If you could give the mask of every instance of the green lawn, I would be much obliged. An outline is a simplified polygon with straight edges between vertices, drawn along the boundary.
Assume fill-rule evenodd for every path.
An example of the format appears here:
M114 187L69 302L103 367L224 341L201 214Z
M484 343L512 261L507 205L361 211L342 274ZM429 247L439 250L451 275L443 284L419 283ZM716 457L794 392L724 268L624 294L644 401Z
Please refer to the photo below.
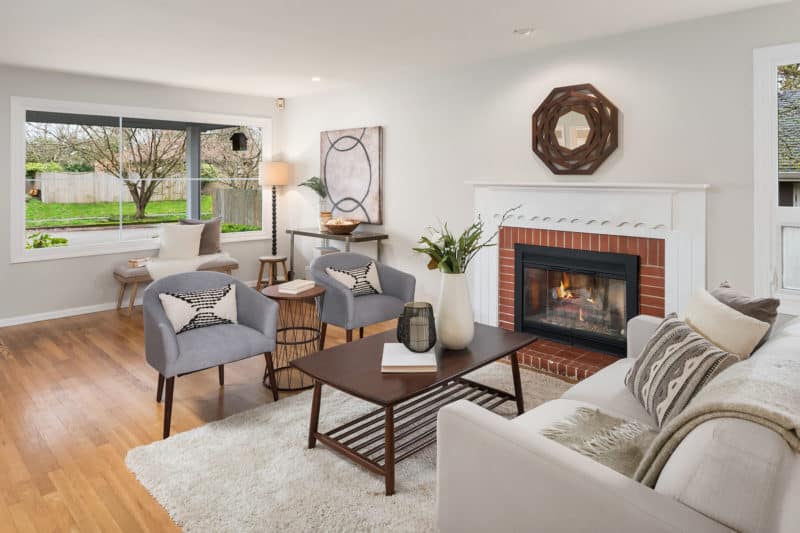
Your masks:
M92 227L115 226L119 225L119 202L79 203L44 203L35 199L31 199L26 202L26 230L73 227ZM149 201L146 210L145 221L134 218L136 210L134 202L123 202L122 207L122 225L129 225L146 223L151 224L174 222L186 217L186 202L182 200ZM210 219L213 215L212 195L202 195L201 200L202 219ZM223 232L258 231L257 227L223 223Z

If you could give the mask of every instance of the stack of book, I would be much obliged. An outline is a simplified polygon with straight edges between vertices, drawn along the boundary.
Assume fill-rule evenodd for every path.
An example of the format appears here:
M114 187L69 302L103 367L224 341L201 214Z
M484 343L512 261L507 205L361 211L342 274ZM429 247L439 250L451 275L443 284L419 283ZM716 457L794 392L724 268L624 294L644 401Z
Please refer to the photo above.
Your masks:
M128 260L128 263L129 267L134 268L138 268L146 265L146 264L150 258L148 257L144 257L142 258L133 258Z
M297 279L292 281L280 284L278 288L278 292L285 294L295 295L306 291L314 287L315 285L313 281L302 279Z
M410 351L403 343L385 343L383 349L381 368L382 373L416 373L437 372L437 364L435 347L426 352L418 353Z

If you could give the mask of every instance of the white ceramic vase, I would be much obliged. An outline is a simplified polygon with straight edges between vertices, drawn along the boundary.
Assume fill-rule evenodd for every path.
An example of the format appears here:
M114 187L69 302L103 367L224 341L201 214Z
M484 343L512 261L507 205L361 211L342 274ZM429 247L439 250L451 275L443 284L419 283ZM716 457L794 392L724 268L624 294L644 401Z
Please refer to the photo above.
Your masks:
M444 273L442 279L438 307L437 330L437 336L443 346L448 349L463 349L472 341L474 334L474 323L472 307L469 295L466 274L450 274Z

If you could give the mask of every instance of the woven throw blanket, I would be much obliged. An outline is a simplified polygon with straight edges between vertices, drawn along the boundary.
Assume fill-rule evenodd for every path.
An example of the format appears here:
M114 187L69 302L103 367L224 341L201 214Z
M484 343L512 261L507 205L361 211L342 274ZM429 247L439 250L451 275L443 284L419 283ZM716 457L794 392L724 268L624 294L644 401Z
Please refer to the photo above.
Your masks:
M151 278L155 280L171 275L181 273L196 271L205 264L218 260L224 259L230 257L225 253L211 254L182 259L161 259L155 258L149 259L145 265Z
M628 477L632 477L650 444L656 436L656 429L636 421L628 421L605 414L595 409L579 407L573 414L561 421L540 431L542 435L602 464Z
M778 433L796 453L800 453L800 358L794 350L783 350L759 354L745 361L733 365L717 376L699 391L683 411L662 428L652 443L635 473L634 479L654 488L662 469L671 455L686 435L705 421L718 418L734 418L747 420L767 427Z

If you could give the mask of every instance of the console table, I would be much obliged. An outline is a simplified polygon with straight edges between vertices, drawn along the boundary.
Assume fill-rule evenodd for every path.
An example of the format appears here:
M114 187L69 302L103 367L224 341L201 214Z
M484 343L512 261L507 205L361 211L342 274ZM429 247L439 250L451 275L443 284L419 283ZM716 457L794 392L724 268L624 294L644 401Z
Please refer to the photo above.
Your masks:
M345 242L345 252L350 252L351 243L370 242L376 242L376 259L379 263L381 259L381 242L389 238L388 234L368 231L356 231L350 234L339 235L320 230L317 228L301 228L299 229L287 229L286 233L290 235L289 270L289 278L294 280L294 258L295 236L299 236L315 238L323 240L331 240Z

